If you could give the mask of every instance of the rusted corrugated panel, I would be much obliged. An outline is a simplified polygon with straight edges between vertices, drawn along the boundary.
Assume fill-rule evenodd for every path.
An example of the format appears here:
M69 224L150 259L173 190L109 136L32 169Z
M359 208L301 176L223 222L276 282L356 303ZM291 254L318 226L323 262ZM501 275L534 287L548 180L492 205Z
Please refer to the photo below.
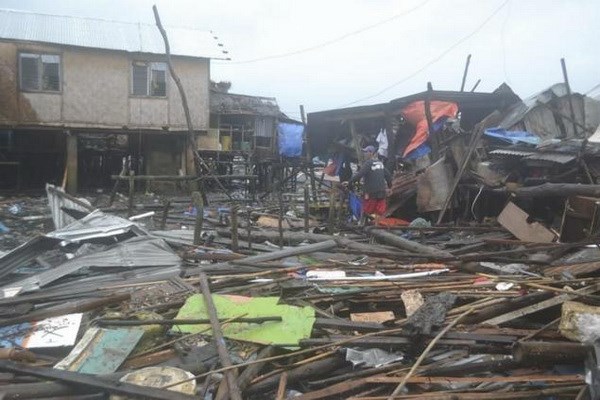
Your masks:
M81 47L113 50L138 53L164 54L165 49L162 37L156 25L111 21L107 20L42 14L4 9L0 11L0 38ZM227 59L226 53L211 32L192 29L165 27L169 39L172 55L202 58Z

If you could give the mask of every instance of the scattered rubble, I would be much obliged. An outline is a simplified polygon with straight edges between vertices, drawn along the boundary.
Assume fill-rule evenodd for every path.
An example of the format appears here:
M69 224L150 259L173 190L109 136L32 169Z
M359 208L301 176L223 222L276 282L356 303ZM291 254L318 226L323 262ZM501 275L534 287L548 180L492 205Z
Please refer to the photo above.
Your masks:
M190 212L191 198L168 211L165 217L161 212L141 218L126 218L127 208L115 203L112 209L73 212L73 201L62 190L48 190L51 208L41 209L41 200L21 201L25 214L45 215L48 221L71 221L56 229L35 236L0 258L1 289L0 310L1 369L5 377L0 389L6 398L36 398L79 395L94 398L152 398L156 399L213 398L383 399L424 397L429 399L586 398L581 393L598 393L598 375L594 349L597 339L599 254L591 237L578 242L522 241L499 223L432 225L422 218L409 226L358 228L354 225L335 225L336 235L315 233L329 222L329 216L314 210L306 221L299 206L297 222L280 230L277 223L264 223L266 217L277 222L281 218L266 201L264 208L227 207L228 218L219 218L223 205L206 206L202 213ZM142 216L156 206L146 198L135 208ZM194 226L202 215L201 243L194 245ZM292 201L283 206L292 211Z

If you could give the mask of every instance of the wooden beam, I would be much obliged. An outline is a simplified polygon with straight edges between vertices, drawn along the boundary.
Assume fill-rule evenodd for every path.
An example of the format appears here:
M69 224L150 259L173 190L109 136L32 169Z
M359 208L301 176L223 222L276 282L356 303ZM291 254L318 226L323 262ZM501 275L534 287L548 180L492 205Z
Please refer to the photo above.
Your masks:
M77 135L67 131L66 143L67 163L66 167L67 173L67 192L71 194L76 194L78 189L78 139Z
M212 329L212 336L215 343L221 364L224 367L230 367L233 365L225 343L216 308L209 287L208 280L205 274L201 273L199 281L204 300L205 306L210 318ZM237 369L232 369L225 372L225 377L229 391L229 395L232 400L242 400L241 390L237 384Z
M600 291L600 283L596 283L594 284L575 291L571 294L562 294L552 298L502 315L484 321L480 324L499 325L530 314L561 304L580 294L591 294Z

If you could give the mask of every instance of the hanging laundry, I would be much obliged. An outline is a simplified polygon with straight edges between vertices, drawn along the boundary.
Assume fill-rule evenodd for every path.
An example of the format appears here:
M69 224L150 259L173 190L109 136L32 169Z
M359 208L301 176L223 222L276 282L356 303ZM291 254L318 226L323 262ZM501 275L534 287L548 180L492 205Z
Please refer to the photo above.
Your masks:
M387 158L388 156L388 141L387 134L385 129L381 129L376 139L376 140L378 144L378 152L379 156Z

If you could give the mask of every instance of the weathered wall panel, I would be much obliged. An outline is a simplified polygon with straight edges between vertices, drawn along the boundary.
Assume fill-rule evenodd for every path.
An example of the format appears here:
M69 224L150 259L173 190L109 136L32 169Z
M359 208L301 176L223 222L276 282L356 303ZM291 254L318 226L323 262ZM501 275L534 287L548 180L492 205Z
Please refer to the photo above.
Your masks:
M143 98L131 97L129 100L129 110L130 118L129 123L131 126L152 127L160 127L169 126L169 115L168 111L169 107L169 100L162 98L153 99L149 98Z
M113 126L126 125L127 121L129 85L128 73L130 68L125 55L108 52L96 52L89 50L81 50L79 51L64 51L62 60L63 80L63 117L65 122L73 122Z
M186 130L187 126L179 94L174 81L168 77L166 98L139 97L130 95L131 77L131 64L133 60L152 61L161 61L162 57L129 53L12 42L0 42L0 124L13 125L64 125L68 127L94 127L112 129L163 129L166 125L172 130ZM18 87L18 65L17 56L19 51L35 51L61 55L62 90L58 93L21 92ZM185 88L195 130L207 130L209 120L209 59L174 58L175 68Z
M25 110L28 107L35 111L35 115L25 112L21 113L21 121L58 123L62 121L61 116L61 94L41 93L22 93L22 97L20 101L21 110Z
M175 68L185 89L191 115L193 126L195 130L208 130L209 122L209 63L190 59L177 59L174 63ZM187 127L185 117L181 103L181 99L175 82L171 79L169 79L167 90L170 101L169 114L170 122L172 126L176 126Z

